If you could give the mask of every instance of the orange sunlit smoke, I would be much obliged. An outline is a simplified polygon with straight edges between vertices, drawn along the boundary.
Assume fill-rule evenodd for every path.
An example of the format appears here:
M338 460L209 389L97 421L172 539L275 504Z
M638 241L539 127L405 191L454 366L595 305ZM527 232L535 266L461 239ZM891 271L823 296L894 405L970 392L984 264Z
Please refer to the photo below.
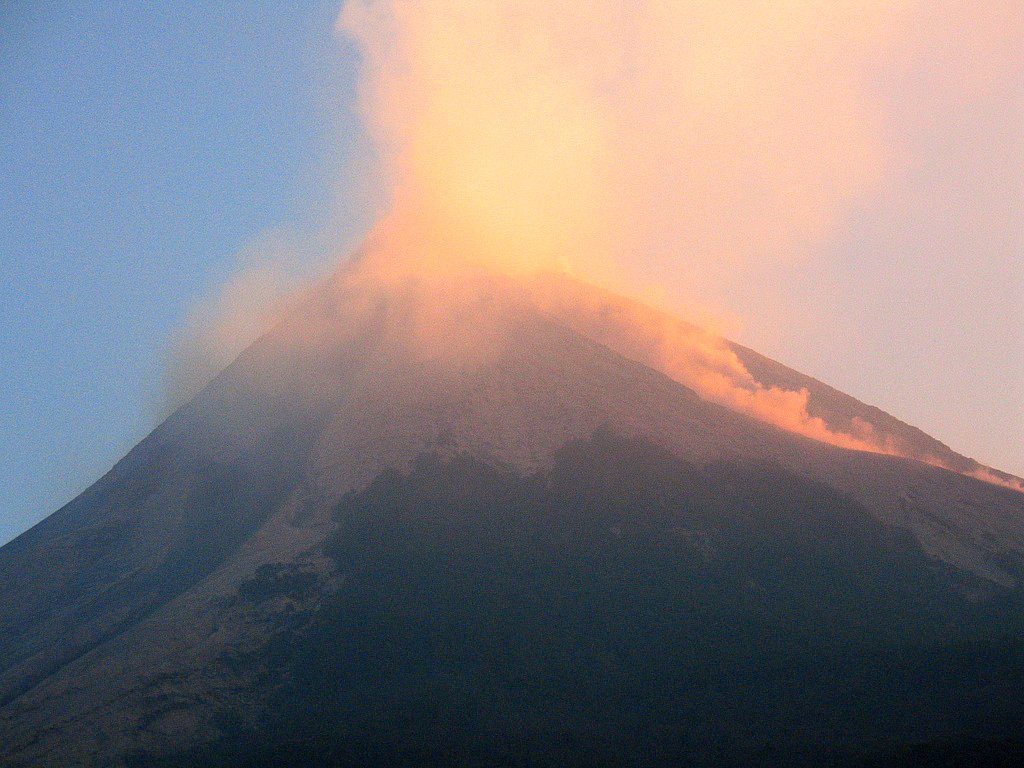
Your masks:
M516 273L561 268L628 289L653 277L643 272L673 259L695 270L739 268L751 259L786 258L819 242L846 208L877 181L887 156L877 130L878 118L860 83L862 63L885 49L906 8L901 3L765 2L676 3L663 1L587 3L541 0L352 0L341 13L338 26L357 41L364 57L363 109L382 156L392 190L392 205L377 232L404 243L420 262L437 266L464 259ZM637 316L615 327L613 343L644 349L647 361L711 400L798 433L848 448L889 451L886 441L865 422L854 435L835 431L807 411L808 392L761 386L716 335L645 327Z
M340 15L339 28L356 39L364 56L363 110L384 162L392 190L392 222L415 230L441 248L514 269L565 266L586 274L649 281L663 267L680 276L699 270L739 269L751 262L793 257L819 243L848 208L878 182L889 153L881 136L879 111L864 90L865 62L884 55L906 12L907 1L854 3L828 1L683 3L660 0L583 3L573 0L351 0Z
M660 283L699 303L694 287L718 276L803 256L820 246L859 201L878 187L895 155L884 129L884 113L868 85L877 68L920 40L917 23L926 7L918 1L726 0L714 3L638 0L583 3L576 0L349 0L338 19L338 30L354 39L364 59L360 107L380 158L391 204L370 236L377 254L369 263L379 278L389 272L383 252L405 263L394 268L406 281L409 267L461 286L466 263L518 275L560 269L634 296ZM810 412L809 393L759 383L724 340L714 334L656 321L641 313L620 313L612 324L583 304L571 320L590 336L685 383L705 398L796 433L845 448L899 454L891 438L858 418L838 430ZM414 318L412 336L438 348L459 337L433 328L449 322L433 304ZM486 313L463 295L459 306L482 318Z

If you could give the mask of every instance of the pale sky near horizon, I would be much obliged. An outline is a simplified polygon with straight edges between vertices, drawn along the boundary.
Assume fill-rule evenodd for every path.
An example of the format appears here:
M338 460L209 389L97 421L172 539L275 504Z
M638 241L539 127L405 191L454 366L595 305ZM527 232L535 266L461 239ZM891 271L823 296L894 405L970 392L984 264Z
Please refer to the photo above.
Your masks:
M333 34L338 2L283 3L234 0L183 13L161 4L10 2L0 8L0 451L0 544L28 528L90 485L155 425L169 340L194 306L229 280L242 253L269 232L330 234L342 243L358 238L372 220L372 200L337 200L338 181L358 162L363 140L355 110L356 51ZM890 133L908 149L904 161L811 258L782 262L725 283L707 300L740 319L736 339L919 427L957 450L1003 470L1024 476L1024 66L994 90L946 89L941 49L930 63L879 84L880 97L889 101Z

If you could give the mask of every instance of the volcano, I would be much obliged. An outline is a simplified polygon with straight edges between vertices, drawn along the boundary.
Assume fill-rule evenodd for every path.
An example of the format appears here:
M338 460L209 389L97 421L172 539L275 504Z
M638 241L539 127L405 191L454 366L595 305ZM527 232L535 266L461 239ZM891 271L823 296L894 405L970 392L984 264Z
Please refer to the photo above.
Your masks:
M741 346L720 341L762 387L806 393L808 414L838 435L868 423L891 450L855 450L780 428L703 396L665 365L651 328L697 333L681 320L564 275L516 277L470 272L455 276L366 275L358 261L309 291L278 324L79 497L0 550L0 762L7 766L506 765L916 765L963 755L978 765L1012 764L1024 708L1024 500L1011 477L979 465L895 418Z

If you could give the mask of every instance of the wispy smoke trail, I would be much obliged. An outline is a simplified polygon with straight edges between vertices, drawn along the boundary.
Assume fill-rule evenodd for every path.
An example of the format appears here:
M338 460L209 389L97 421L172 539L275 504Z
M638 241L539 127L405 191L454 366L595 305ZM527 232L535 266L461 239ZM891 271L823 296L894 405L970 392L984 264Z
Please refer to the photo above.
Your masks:
M297 289L317 260L302 252L308 249L299 238L281 231L268 231L250 242L237 257L238 265L226 283L215 292L190 306L185 324L172 336L166 367L162 416L193 397L238 355L276 322L294 305Z
M640 362L663 373L709 400L798 434L845 448L892 454L900 453L899 445L862 419L854 418L845 431L829 425L824 419L809 412L810 395L807 389L791 390L759 383L724 337L647 306L598 290L593 290L556 277L543 276L533 282L533 298L542 309L582 334L633 360Z

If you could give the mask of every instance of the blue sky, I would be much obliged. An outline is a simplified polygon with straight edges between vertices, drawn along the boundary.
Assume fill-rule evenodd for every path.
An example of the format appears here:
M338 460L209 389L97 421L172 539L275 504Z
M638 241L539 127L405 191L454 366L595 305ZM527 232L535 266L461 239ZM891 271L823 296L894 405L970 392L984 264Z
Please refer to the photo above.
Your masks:
M184 13L171 3L4 3L0 14L0 304L0 543L55 510L100 475L153 427L168 336L181 323L188 308L231 273L239 247L266 228L316 226L327 208L329 185L323 177L325 153L342 151L358 127L337 96L355 74L350 52L331 34L337 3L245 2L192 3Z
M266 232L309 233L311 241L351 242L370 223L372 203L356 195L338 195L348 176L366 169L365 145L355 113L357 62L354 48L332 33L340 1L169 4L17 1L0 4L0 487L0 544L45 517L94 481L154 427L160 410L169 342L195 307L237 273L239 254ZM1006 25L966 3L941 0L960 14L929 14L941 28L911 65L877 78L887 137L900 149L901 165L813 258L746 274L715 287L712 303L743 320L736 339L892 413L986 463L1024 475L1024 266L1020 207L1024 70L1012 39L996 85L965 88L956 55L969 66Z

